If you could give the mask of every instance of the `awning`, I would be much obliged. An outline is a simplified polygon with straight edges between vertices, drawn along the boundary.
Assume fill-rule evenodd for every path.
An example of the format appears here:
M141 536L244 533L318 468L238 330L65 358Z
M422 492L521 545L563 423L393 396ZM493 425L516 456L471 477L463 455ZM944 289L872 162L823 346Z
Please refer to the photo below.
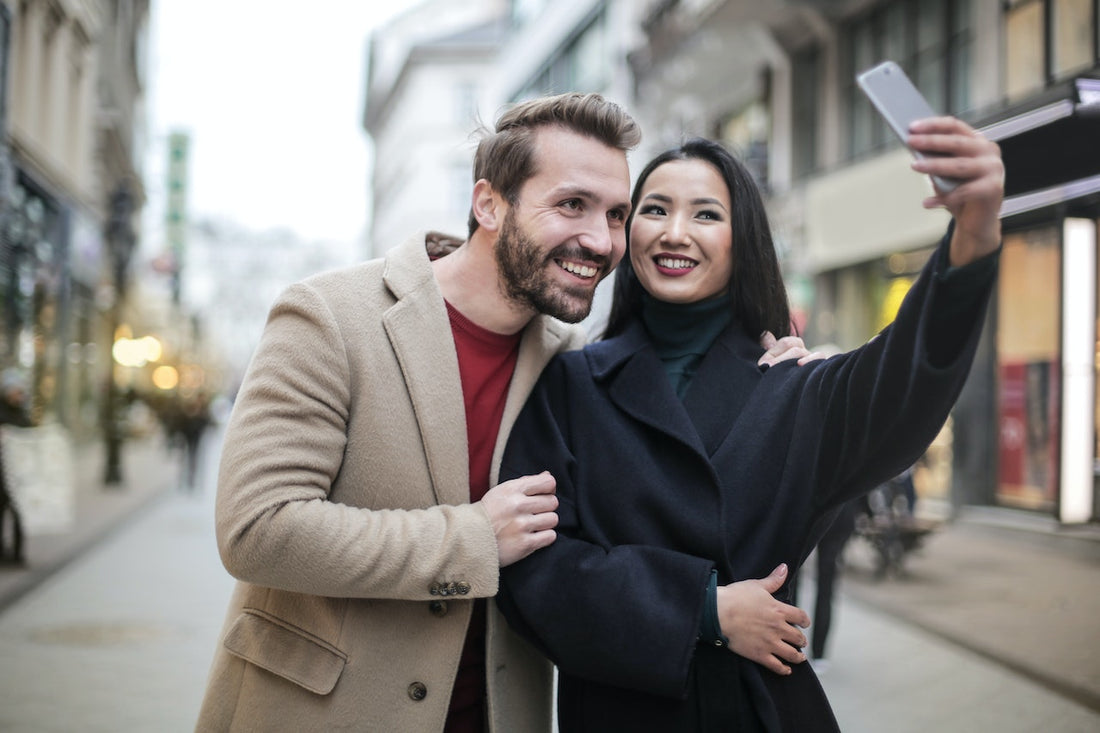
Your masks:
M1100 79L1081 78L1074 81L1066 96L1011 115L980 128L985 136L999 143L1006 169L1004 216L1063 202L1100 192Z

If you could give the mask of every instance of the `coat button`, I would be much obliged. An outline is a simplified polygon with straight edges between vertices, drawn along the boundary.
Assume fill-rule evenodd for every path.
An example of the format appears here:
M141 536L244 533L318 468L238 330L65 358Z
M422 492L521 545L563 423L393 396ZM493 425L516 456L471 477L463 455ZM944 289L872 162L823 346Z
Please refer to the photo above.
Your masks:
M443 588L440 583L436 582L431 585L430 590L430 595L439 595L443 594Z
M434 616L441 617L445 616L447 614L448 610L447 602L438 600L429 602L429 610Z
M427 689L424 683L417 681L409 685L407 692L411 700L419 702L425 699L427 695Z
M471 588L470 584L464 581L460 581L462 582L457 583L456 589L459 594L464 595L468 594Z

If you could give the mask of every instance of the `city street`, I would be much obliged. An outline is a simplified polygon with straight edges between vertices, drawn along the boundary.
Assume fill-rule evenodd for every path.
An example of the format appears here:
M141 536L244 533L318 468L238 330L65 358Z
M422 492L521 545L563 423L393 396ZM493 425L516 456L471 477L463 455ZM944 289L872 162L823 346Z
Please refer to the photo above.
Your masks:
M232 583L219 562L212 530L213 479L216 438L210 434L202 468L203 486L194 494L174 492L155 500L86 552L6 607L0 616L0 730L13 733L93 732L132 733L191 731ZM831 668L821 676L843 730L851 733L939 731L997 731L1001 733L1092 732L1100 729L1100 714L983 657L888 615L867 602L842 593L831 639ZM1095 638L1084 642L1095 649Z

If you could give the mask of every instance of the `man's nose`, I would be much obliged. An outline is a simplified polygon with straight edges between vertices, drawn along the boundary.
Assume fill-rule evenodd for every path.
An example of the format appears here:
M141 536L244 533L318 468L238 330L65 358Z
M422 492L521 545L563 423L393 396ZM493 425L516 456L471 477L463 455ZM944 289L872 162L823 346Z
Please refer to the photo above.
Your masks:
M614 248L614 236L609 223L603 217L597 218L593 216L593 221L580 238L580 244L587 250L595 254L607 257L612 255Z

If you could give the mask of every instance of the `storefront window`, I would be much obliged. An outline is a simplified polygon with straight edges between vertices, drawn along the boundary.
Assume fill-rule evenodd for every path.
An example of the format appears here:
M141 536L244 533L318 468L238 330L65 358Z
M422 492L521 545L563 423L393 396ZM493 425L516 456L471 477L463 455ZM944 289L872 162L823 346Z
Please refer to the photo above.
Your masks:
M1058 233L1054 227L1005 235L998 288L997 334L999 431L999 479L996 497L998 504L1026 509L1051 510L1057 497L1058 475L1058 427L1060 423L1060 345L1061 262Z
M1052 47L1052 69L1055 77L1059 78L1078 70L1092 66L1093 60L1093 35L1094 29L1093 0L1053 0L1052 9L1053 42Z
M1093 520L1100 519L1100 255L1096 259L1096 273L1094 282L1096 286L1096 310L1097 314L1094 365L1095 378L1093 383L1094 387L1094 397L1095 421L1094 440L1095 444L1094 455L1093 508ZM1100 218L1096 222L1098 236L1100 233ZM1100 235L1098 241L1100 245Z
M1025 94L1042 88L1045 76L1043 3L1039 0L1018 0L1011 4L1006 14L1006 93L1011 98L1017 98Z

